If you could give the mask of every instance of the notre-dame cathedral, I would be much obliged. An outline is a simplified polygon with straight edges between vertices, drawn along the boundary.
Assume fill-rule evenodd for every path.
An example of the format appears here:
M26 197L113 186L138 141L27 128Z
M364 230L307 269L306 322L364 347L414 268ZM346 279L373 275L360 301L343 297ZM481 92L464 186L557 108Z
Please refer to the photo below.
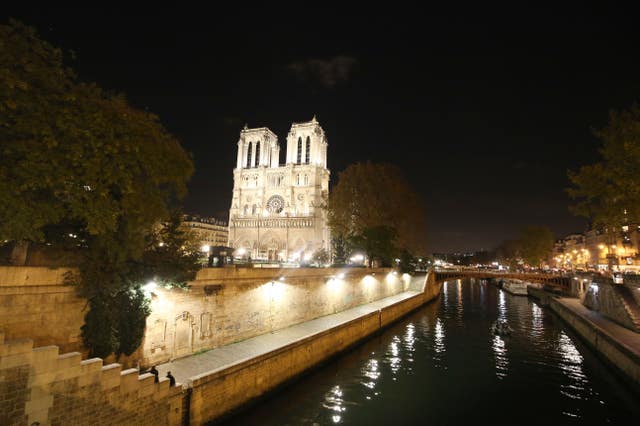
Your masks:
M280 148L277 137L269 128L243 128L238 142L237 163L234 172L234 184L229 219L229 245L245 256L256 260L294 262L308 261L314 252L322 248L329 251L329 233L324 206L327 198L330 172L327 168L327 137L315 117L310 122L293 123L288 134L285 164L280 164Z

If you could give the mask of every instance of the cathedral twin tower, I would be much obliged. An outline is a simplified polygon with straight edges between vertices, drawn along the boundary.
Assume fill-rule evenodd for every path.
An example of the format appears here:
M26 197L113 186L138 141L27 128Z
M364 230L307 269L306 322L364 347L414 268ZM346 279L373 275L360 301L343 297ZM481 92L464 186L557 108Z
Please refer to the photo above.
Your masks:
M313 253L320 249L329 250L329 232L323 207L328 196L329 174L327 167L327 137L315 117L310 122L293 123L287 137L286 159L284 166L279 163L280 148L277 137L272 131L265 127L250 129L246 127L241 131L238 143L237 163L234 172L234 184L229 219L229 244L246 257L257 260L302 262L310 260Z

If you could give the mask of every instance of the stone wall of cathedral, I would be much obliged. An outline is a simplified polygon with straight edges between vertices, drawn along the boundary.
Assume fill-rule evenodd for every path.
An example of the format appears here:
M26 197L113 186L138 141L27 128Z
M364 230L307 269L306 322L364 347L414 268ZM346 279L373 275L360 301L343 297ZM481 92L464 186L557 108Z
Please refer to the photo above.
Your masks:
M273 159L279 152L276 135L266 128L250 129L246 128L242 131L238 143L238 158L234 174L234 185L229 218L229 245L245 253L245 257L258 260L283 261L299 261L307 259L318 249L329 250L329 232L323 207L328 196L329 171L326 167L327 142L324 132L315 118L309 122L293 124L287 139L287 163L281 166ZM265 149L269 149L270 162L261 161L265 158Z

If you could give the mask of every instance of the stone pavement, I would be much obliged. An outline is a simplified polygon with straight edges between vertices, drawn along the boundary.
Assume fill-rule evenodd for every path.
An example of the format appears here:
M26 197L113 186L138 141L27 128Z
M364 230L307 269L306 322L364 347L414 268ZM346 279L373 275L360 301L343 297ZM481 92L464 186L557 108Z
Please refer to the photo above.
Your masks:
M228 368L236 364L272 351L296 341L324 331L386 307L419 294L415 289L420 288L425 279L424 274L412 278L408 291L344 311L328 315L238 342L213 349L206 352L178 359L156 366L160 378L165 377L168 370L176 378L176 384L184 383L189 379Z
M640 334L626 328L604 317L600 314L587 308L576 298L558 298L556 300L579 316L587 319L616 341L627 348L640 360Z

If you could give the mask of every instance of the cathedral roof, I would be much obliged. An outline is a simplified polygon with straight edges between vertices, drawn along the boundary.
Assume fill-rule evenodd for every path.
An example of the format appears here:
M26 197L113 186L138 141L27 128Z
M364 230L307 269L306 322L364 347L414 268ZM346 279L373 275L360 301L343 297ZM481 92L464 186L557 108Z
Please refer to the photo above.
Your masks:
M304 122L294 122L292 123L292 127L304 126L315 125L319 125L319 121L318 123L315 113L313 117L310 121Z

